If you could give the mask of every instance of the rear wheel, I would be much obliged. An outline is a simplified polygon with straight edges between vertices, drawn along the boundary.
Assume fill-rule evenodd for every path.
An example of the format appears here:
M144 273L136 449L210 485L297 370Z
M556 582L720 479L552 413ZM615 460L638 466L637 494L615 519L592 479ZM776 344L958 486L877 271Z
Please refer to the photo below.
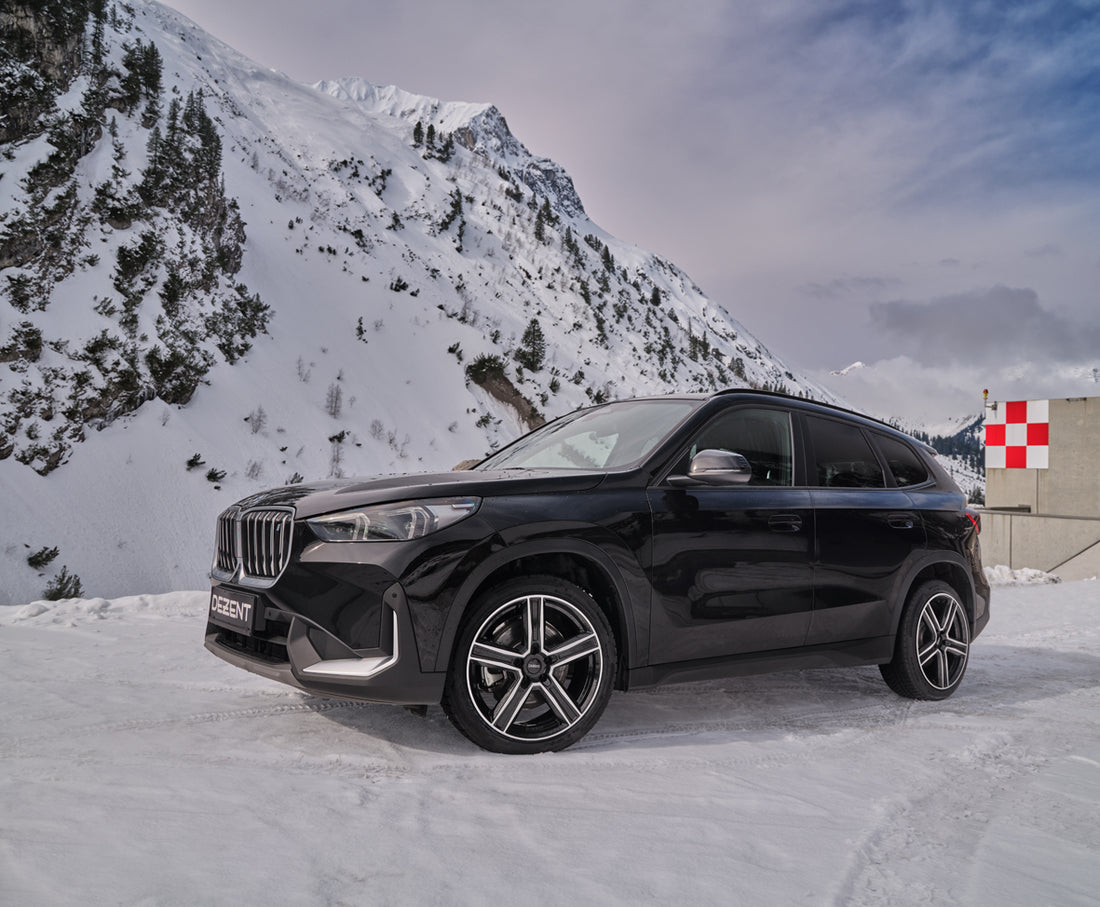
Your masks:
M951 695L962 680L968 661L970 642L970 620L954 588L939 580L921 584L910 597L901 618L893 660L879 667L884 680L898 694L912 699L939 700Z
M509 581L489 592L475 604L460 633L448 675L443 704L450 719L461 732L477 745L495 752L520 754L562 750L582 738L600 717L611 695L616 659L614 639L606 617L591 596L570 582L545 575Z

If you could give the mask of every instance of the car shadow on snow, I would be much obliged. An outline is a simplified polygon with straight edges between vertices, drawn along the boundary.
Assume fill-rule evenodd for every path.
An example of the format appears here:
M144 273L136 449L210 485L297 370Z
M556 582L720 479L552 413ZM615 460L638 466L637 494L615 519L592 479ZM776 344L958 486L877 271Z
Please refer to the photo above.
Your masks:
M951 698L941 701L917 701L901 698L887 688L876 667L816 669L729 678L721 680L674 684L614 694L602 718L585 738L568 751L591 752L631 745L649 748L698 744L703 737L708 744L762 742L798 736L838 735L848 731L886 730L941 715L965 724L969 716L981 721L999 712L1008 714L1022 706L1100 686L1100 655L1035 647L979 644L975 645L963 684ZM319 715L344 727L401 748L456 755L481 752L450 725L441 707L431 706L423 717L397 706L363 703L341 703L309 697Z

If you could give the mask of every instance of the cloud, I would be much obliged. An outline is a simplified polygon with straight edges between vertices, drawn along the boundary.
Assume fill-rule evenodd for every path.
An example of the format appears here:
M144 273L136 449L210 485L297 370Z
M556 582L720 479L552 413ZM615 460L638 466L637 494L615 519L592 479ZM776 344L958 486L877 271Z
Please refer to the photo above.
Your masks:
M812 282L803 286L802 290L809 295L816 298L831 299L869 292L878 293L899 285L901 281L895 278L883 277L871 277L847 276L838 278L825 282Z
M811 377L823 382L856 409L879 418L898 421L908 426L929 425L943 421L950 413L958 415L980 411L982 389L987 386L1001 389L1001 383L974 367L935 368L903 355L869 364L841 375L824 372L811 372Z
M569 171L590 215L603 229L672 260L792 367L834 369L858 359L871 362L909 354L923 362L994 361L1007 357L1055 364L1099 345L1093 323L1100 278L1100 103L1100 10L1094 0L1013 0L1009 3L918 2L698 0L685 10L662 0L566 0L536 6L502 0L316 0L308 4L279 0L166 0L239 49L304 81L354 74L445 99L494 102L531 152L551 157ZM925 374L897 386L923 394Z
M1060 256L1063 253L1061 247L1056 244L1048 243L1038 248L1029 250L1025 253L1028 257L1037 259Z
M1002 366L1014 361L1034 361L1049 360L1066 362L1100 358L1100 327L1077 322L1043 307L1033 289L996 286L984 291L944 296L928 302L898 301L872 303L870 307L871 326L890 341L893 349L916 360L933 365L968 363Z
M823 382L855 408L880 418L898 420L909 426L933 426L952 416L982 413L982 390L988 388L992 400L1048 399L1078 396L1096 396L1100 391L1100 369L1084 366L1055 366L1033 363L988 364L971 361L945 367L900 356L882 360L839 376L822 371L810 373L810 377Z

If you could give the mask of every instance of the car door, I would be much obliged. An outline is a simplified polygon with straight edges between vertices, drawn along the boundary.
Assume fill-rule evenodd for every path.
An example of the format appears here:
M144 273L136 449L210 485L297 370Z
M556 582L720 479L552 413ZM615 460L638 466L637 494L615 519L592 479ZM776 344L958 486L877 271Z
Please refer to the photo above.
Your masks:
M815 518L815 603L807 644L821 644L886 636L892 632L892 595L898 571L916 548L924 547L925 531L921 516L907 492L895 486L870 442L868 432L859 425L839 419L806 414L802 417L806 432L807 455Z
M670 472L647 491L654 525L647 569L653 592L650 643L651 665L794 647L803 644L810 624L813 595L812 575L813 513L810 490L794 486L793 436L790 414L781 408L738 406L720 413L693 438ZM686 478L691 457L700 450L724 450L742 454L751 465L751 477L742 485L693 484Z

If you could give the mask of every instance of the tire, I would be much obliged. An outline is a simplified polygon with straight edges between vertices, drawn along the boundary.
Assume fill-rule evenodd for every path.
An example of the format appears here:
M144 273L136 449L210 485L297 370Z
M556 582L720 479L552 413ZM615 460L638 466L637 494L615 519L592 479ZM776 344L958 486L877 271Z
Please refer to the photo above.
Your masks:
M880 665L880 672L890 688L899 695L917 700L942 700L951 695L961 682L968 662L970 643L970 622L967 612L954 588L942 581L931 581L921 585L911 594L901 618L893 658L889 663Z
M599 719L611 696L616 663L615 641L606 617L592 597L569 581L547 576L534 576L508 581L477 600L459 633L445 687L443 706L455 728L476 744L495 753L528 754L562 750L581 739Z

